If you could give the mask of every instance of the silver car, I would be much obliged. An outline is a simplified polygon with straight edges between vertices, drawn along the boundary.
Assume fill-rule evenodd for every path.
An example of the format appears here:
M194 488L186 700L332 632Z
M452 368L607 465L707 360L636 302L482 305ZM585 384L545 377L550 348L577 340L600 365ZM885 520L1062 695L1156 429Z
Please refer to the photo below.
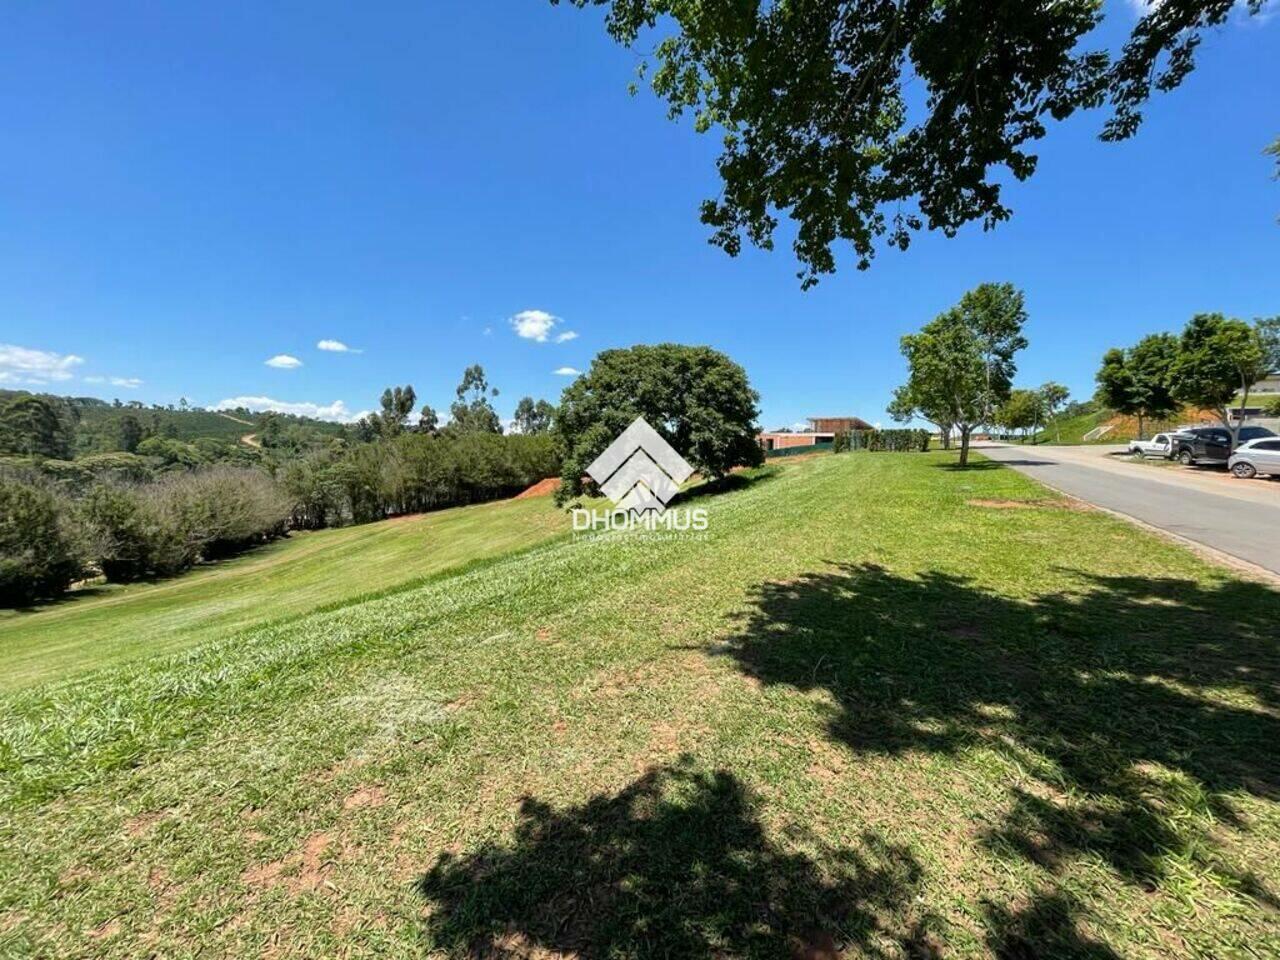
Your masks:
M1231 455L1228 460L1228 468L1234 476L1245 479L1252 478L1260 474L1267 474L1280 477L1280 437L1264 437L1248 441L1240 445Z

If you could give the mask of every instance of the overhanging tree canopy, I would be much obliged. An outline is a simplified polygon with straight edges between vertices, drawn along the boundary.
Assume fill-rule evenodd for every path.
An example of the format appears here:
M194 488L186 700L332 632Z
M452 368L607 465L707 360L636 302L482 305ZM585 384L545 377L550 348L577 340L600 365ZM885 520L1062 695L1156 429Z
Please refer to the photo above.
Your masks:
M1091 0L566 0L576 6L608 6L608 33L630 48L649 30L670 31L641 63L673 117L692 110L698 131L723 130L725 148L718 162L724 192L702 204L701 219L713 229L712 242L736 256L744 240L771 249L780 211L796 221L795 250L804 287L836 269L836 246L850 243L860 268L867 268L880 240L905 250L912 234L926 226L952 236L963 224L979 220L987 229L1012 215L1001 196L1001 178L1026 179L1038 160L1027 148L1046 134L1048 120L1062 120L1081 107L1112 106L1102 137L1118 141L1135 133L1142 120L1141 108L1152 92L1176 88L1194 67L1194 53L1204 30L1226 20L1237 0L1167 0L1150 4L1118 56L1081 45L1102 19L1102 3ZM1247 0L1247 11L1257 14L1265 0Z

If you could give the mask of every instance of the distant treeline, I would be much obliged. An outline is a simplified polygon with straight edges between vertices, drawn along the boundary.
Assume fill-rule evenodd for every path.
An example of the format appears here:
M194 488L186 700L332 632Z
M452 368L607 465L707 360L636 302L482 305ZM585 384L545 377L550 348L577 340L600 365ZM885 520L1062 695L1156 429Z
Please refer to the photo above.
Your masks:
M112 408L118 448L74 455L79 424L76 402L28 394L0 396L0 604L11 606L58 595L79 579L100 575L115 582L174 575L201 561L221 558L297 529L316 529L506 497L558 472L560 462L550 432L556 410L544 401L522 400L517 407L516 433L505 434L489 399L496 395L478 366L467 370L445 427L429 406L410 424L416 401L412 387L394 387L383 393L381 411L338 433L273 413L255 416L253 445L210 436L181 441L159 421L159 433L141 425L130 408Z

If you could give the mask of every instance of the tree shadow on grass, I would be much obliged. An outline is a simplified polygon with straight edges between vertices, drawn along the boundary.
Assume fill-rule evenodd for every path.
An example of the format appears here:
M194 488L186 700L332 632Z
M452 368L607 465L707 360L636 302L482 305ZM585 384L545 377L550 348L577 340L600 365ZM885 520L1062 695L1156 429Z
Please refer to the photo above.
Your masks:
M1189 580L1074 575L1074 590L1017 601L979 588L964 579L933 571L908 579L875 566L832 565L833 569L790 582L763 584L724 652L761 683L828 691L834 703L828 720L831 737L857 752L892 754L910 750L952 755L984 746L1012 760L1027 776L1022 787L1010 787L1009 808L982 839L1001 855L1023 857L1054 873L1073 857L1099 858L1126 881L1153 890L1187 862L1222 879L1224 885L1274 907L1275 895L1250 871L1231 873L1210 830L1214 821L1245 830L1231 796L1280 797L1280 643L1280 592L1241 580L1210 587ZM1042 918L988 916L992 923L1041 931L1054 916L1064 937L1070 904L1062 901L1029 907Z
M1000 469L1002 465L1010 463L1010 461L999 462L991 460L981 459L983 460L971 460L967 465L962 466L956 461L936 462L930 465L936 469L940 469L955 472L977 472ZM1016 461L1020 463L1035 465L1042 465L1048 462L1034 461ZM973 451L977 454L982 451Z
M667 505L668 508L679 506L690 506L703 499L738 492L756 487L774 480L781 475L781 468L774 466L764 466L728 474L723 477L698 483L678 492Z
M757 816L755 799L732 773L698 773L686 759L672 766L653 768L616 794L605 794L561 811L530 797L525 799L513 841L488 843L461 858L445 854L422 879L418 888L430 904L427 926L431 944L455 956L498 957L569 955L585 958L632 956L685 957L833 957L849 946L868 956L936 957L929 919L915 900L922 870L908 850L867 833L855 846L824 851L818 859L780 849L766 836ZM885 918L913 917L904 929L887 927Z

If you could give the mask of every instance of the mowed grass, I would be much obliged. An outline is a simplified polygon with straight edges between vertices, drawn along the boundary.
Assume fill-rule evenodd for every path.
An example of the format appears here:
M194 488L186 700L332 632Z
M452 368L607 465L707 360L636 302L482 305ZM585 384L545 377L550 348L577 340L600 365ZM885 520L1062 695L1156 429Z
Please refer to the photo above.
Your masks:
M229 636L239 630L402 587L445 571L541 543L566 532L563 514L545 497L457 508L355 527L300 533L234 559L201 567L183 576L153 583L89 586L61 601L26 611L0 611L0 692L55 679L62 679L145 656L171 652Z
M396 594L248 630L176 655L6 695L0 720L0 932L7 954L68 957L754 956L1263 957L1280 951L1280 757L1279 596L1106 515L1070 509L1034 482L993 464L958 473L947 456L848 454L772 466L696 503L710 513L706 540L618 536L553 543Z

